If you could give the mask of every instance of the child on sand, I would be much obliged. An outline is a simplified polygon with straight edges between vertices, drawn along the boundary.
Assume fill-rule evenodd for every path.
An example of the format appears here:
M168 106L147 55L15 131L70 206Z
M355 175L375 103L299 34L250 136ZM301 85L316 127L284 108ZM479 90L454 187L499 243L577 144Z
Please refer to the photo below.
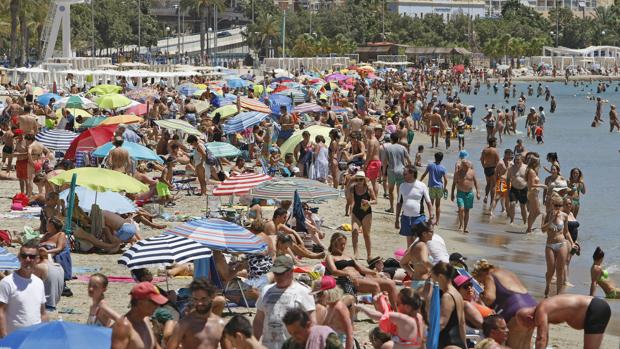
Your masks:
M424 151L424 146L422 145L421 144L418 148L418 150L415 156L415 160L414 165L417 167L421 167L422 165L421 160L422 162L422 155Z
M160 204L162 204L167 207L175 205L171 196L170 188L172 190L172 178L174 166L176 162L175 158L169 156L164 162L164 167L156 185L156 189Z

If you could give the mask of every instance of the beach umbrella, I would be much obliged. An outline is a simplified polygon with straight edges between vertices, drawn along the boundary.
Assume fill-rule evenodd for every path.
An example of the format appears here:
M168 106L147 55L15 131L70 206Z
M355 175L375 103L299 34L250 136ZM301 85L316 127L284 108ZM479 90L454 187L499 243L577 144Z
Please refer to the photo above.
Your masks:
M226 85L230 88L243 88L249 86L249 82L240 78L233 78L231 79L227 79L226 81Z
M104 116L94 116L96 117L90 117L79 126L84 129L95 127L97 126L106 119L108 118Z
M112 191L116 192L139 193L148 191L149 187L132 177L120 172L96 167L82 167L63 172L49 179L49 182L59 186L70 183L73 173L77 174L77 178L76 185L89 188L98 192Z
M250 190L261 183L273 179L269 176L261 173L246 173L233 176L228 178L222 182L215 188L213 190L213 195L217 196L240 195L248 194Z
M77 186L74 191L79 199L79 207L88 213L91 211L92 205L96 203L101 209L113 212L120 214L124 214L136 212L137 208L133 201L128 198L127 197L116 192L107 191L103 192L98 192L85 187ZM67 202L70 193L70 189L67 189L59 193L59 198Z
M166 230L165 233L171 234L188 238L206 246L213 250L218 250L227 251L233 253L262 253L267 249L267 245L257 236L246 229L236 224L220 219L199 219L186 222L182 224Z
M218 158L229 157L235 157L240 156L242 152L237 148L232 145L233 144L222 142L209 142L205 144L207 149L212 153L214 157Z
M293 99L289 96L278 94L271 94L269 97L269 104L272 114L279 116L281 114L280 109L282 106L286 107L286 110L289 111L292 109Z
M148 87L141 87L143 88L138 88L128 91L125 95L129 98L138 101L143 101L149 98L159 98L159 93L156 89Z
M128 151L130 157L135 160L153 161L163 163L163 160L152 150L138 143L124 141L121 147ZM102 158L107 156L111 150L115 148L111 141L97 148L92 154L92 156Z
M276 94L283 95L290 97L296 103L301 103L305 101L306 94L302 91L297 89L288 89L279 92L275 92Z
M339 194L338 190L326 184L316 181L303 178L292 177L288 178L275 178L272 180L264 182L250 190L250 195L255 198L282 200L292 200L297 190L301 200L306 201L318 201L337 198Z
M280 146L280 150L281 154L292 153L296 146L301 142L302 138L302 134L305 130L309 132L312 140L314 140L317 135L322 135L326 140L326 144L330 144L331 140L329 136L329 132L331 131L331 128L323 126L318 125L314 125L304 129L296 130L291 137L290 137Z
M107 109L115 109L129 105L132 101L128 98L122 95L118 94L107 94L101 96L97 101L97 105L102 108Z
M214 116L219 113L221 117L221 121L232 116L238 113L238 111L236 105L232 104L228 105L225 105L215 110L208 115L212 118L216 117Z
M83 151L92 150L108 142L112 139L117 126L118 125L104 125L91 128L81 133L72 141L70 146L65 154L65 159L74 160L78 150Z
M195 84L191 83L184 83L186 84L179 85L178 89L176 90L180 93L186 96L190 96L199 89Z
M42 105L44 106L48 105L50 101L52 98L56 100L54 101L59 101L61 98L61 96L57 94L53 93L46 93L37 97L37 102Z
M364 66L357 67L357 71L368 72L375 72L375 68L371 67L373 66L366 65Z
M340 81L347 80L349 77L341 73L338 72L327 75L325 78L325 81Z
M301 104L296 106L293 110L294 113L301 113L320 112L325 111L325 109L317 104L315 103L303 103Z
M3 247L0 247L0 270L7 270L11 271L18 270L20 267L20 263L16 255L13 254Z
M183 132L187 134L192 134L198 136L203 136L203 134L198 130L186 121L177 119L166 119L164 120L155 120L155 123L160 127L168 129L178 130Z
M228 120L226 122L223 126L223 133L228 134L240 132L259 123L270 116L265 113L258 112L252 111L242 112Z
M123 111L124 113L128 114L132 114L140 116L145 115L147 114L147 110L148 108L146 104L140 103L139 104L131 106Z
M125 124L140 123L144 121L141 117L134 115L118 115L114 116L108 117L99 124L104 125L112 125Z
M76 116L81 116L85 118L89 118L92 116L88 111L81 109L73 109L73 108L69 110L73 116L78 117ZM62 113L62 109L57 109L55 113L56 117L61 118L63 117Z
M35 137L35 139L49 149L56 150L64 151L68 149L75 138L78 137L78 134L67 130L61 129L51 129L47 130L44 130L38 133Z
M197 115L201 114L209 109L210 105L211 104L207 101L197 100L192 100L191 103L195 106Z
M97 106L96 103L89 99L78 95L72 95L70 96L61 98L57 103L59 106L71 109L78 109L93 108Z
M117 94L121 92L123 87L115 85L103 84L94 87L89 90L88 93L96 95Z
M426 349L437 349L438 347L439 335L441 330L440 325L441 308L440 299L439 285L436 283L433 284L432 294L429 315L428 334L427 332Z
M177 264L187 263L197 259L212 257L212 251L208 247L188 238L169 234L162 234L139 241L126 250L118 260L118 264L124 265L131 270L135 269L144 268L165 267Z
M459 64L452 67L452 72L454 73L463 74L465 69L465 68L463 64Z
M240 103L240 107L244 109L266 113L271 113L271 109L266 105L258 100L249 98L244 96L240 96L239 99Z
M4 348L19 349L38 349L45 348L54 349L58 348L69 349L81 349L85 348L94 349L109 349L111 345L112 329L104 327L80 324L66 321L52 321L26 327L14 331L4 338L0 340L0 347Z
M305 231L306 227L305 221L306 219L301 199L297 190L294 192L293 207L292 216L295 218L297 227L292 227L296 230Z

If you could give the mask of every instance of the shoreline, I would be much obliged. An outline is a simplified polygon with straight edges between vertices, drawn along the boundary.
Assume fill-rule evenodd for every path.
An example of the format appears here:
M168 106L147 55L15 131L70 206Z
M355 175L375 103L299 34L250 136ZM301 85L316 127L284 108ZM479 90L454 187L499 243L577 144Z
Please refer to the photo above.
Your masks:
M509 79L515 82L566 82L564 76L531 76L513 76ZM595 75L574 75L568 78L568 82L572 82L576 81L581 82L608 81L620 81L620 75L615 76ZM489 80L492 82L503 82L505 78L490 78Z

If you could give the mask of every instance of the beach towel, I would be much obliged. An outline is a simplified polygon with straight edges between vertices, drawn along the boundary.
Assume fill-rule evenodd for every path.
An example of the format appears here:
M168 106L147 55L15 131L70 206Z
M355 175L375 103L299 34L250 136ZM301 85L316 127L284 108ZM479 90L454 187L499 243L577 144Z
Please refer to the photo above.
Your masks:
M132 277L122 276L108 276L108 281L112 283L136 283L136 282ZM78 281L88 282L90 280L90 276L88 275L78 275L77 278ZM156 283L165 282L166 278L164 277L153 277L153 279L152 283Z

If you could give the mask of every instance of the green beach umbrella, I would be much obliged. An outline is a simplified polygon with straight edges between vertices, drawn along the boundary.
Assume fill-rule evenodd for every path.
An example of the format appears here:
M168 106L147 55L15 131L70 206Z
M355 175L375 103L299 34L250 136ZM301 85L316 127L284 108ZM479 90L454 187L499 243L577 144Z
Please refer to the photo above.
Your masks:
M115 94L107 94L100 97L97 101L97 105L102 108L107 109L114 109L126 106L131 104L131 100L123 95Z
M221 120L227 119L228 118L238 113L237 108L237 106L233 104L229 105L226 105L219 108L210 113L209 116L213 119L218 112L221 116Z
M292 153L296 146L301 142L302 138L302 132L307 131L311 134L310 139L314 140L317 135L321 135L326 139L326 144L330 144L331 140L329 136L329 132L333 129L331 128L317 125L313 125L304 129L296 130L291 137L290 137L280 146L280 150L281 154Z
M65 105L65 108L74 109L83 109L83 104L82 99L78 96L70 96Z
M229 157L236 157L242 154L240 150L229 143L221 142L210 142L205 144L207 148L216 158Z
M88 118L85 122L81 124L81 127L86 128L90 128L98 126L98 125L106 119L106 117L100 116L95 116L97 117L92 117Z
M123 87L115 85L103 84L104 85L99 85L92 88L88 91L91 94L99 95L112 94L117 94L121 92Z
M155 123L160 127L168 129L179 130L187 134L192 134L198 136L203 136L203 134L189 123L183 120L175 119L168 119L164 120L155 120Z

